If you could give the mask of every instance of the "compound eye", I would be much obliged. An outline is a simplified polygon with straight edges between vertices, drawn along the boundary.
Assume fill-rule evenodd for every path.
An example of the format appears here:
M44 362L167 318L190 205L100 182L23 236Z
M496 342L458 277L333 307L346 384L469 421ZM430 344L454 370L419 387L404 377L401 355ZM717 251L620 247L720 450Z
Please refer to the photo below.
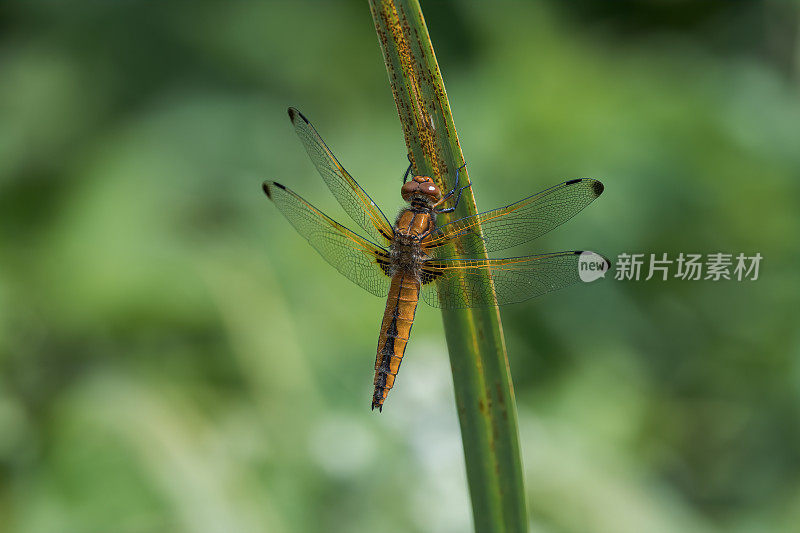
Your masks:
M408 199L409 196L418 190L418 184L412 181L404 184L401 188L401 195L404 199Z

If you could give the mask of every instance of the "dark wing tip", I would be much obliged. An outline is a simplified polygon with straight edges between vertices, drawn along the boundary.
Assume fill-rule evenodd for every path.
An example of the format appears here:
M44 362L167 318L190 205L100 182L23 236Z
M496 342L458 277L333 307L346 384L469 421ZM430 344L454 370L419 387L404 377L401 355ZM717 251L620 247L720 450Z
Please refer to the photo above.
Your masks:
M580 255L584 253L591 253L600 257L604 260L607 266L607 269L610 269L612 265L611 261L605 256L596 252L592 251L584 250L577 250L572 252L572 253L576 255Z
M591 186L593 194L597 197L601 195L604 190L604 185L598 180L590 178L577 178L565 182L565 185L570 185L586 181L591 182Z
M299 116L302 120L308 124L309 122L307 118L300 112L295 108L289 106L288 110L288 114L291 121L294 125L297 116Z
M284 190L287 188L280 183L268 181L264 181L262 185L262 189L268 198L272 199L272 194L271 187L274 186Z

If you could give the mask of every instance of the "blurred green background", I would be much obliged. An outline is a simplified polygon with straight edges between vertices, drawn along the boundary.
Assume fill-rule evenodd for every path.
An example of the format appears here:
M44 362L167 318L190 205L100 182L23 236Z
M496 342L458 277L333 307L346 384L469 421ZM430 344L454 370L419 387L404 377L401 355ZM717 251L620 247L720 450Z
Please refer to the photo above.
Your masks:
M0 531L25 533L276 532L465 532L472 524L446 348L439 313L421 304L401 375L382 415L369 409L375 348L383 302L349 283L316 255L262 195L259 184L266 178L282 181L344 223L350 222L327 191L290 127L285 108L294 104L311 119L339 158L391 217L400 204L399 189L406 151L367 3L90 2L4 3L0 10ZM537 533L800 532L800 251L800 55L798 5L790 2L589 1L561 2L492 3L423 2L480 209L501 206L572 177L594 176L606 183L605 195L577 217L522 252L593 248L613 258L620 253L759 252L764 256L758 281L605 281L566 290L502 310L518 404L532 531Z

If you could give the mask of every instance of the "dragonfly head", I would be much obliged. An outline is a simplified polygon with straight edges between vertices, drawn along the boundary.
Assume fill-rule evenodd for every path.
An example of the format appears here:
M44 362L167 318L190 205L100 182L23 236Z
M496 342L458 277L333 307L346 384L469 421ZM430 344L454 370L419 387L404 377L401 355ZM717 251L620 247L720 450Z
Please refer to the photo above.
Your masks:
M406 201L410 201L415 196L422 196L431 201L436 202L440 200L442 196L440 191L431 178L426 176L415 176L413 179L403 184L401 191L402 198Z

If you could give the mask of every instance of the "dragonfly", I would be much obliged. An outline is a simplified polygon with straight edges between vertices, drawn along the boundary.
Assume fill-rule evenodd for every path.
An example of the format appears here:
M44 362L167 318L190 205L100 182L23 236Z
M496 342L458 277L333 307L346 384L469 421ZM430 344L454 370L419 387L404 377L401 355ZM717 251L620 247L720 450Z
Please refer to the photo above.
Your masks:
M381 324L375 362L371 406L381 411L398 373L409 339L419 299L437 308L469 308L517 303L571 285L579 280L579 261L583 251L570 251L489 260L486 253L502 250L536 239L574 216L603 192L604 184L593 178L571 179L506 206L437 225L437 215L454 212L464 190L472 185L459 186L458 169L454 189L443 193L430 176L410 176L413 164L405 171L400 194L405 203L392 225L373 200L339 162L307 118L294 108L288 108L289 119L317 170L340 205L363 233L359 234L337 222L287 187L274 181L264 181L263 191L290 223L328 263L353 282L374 295L387 299ZM606 270L611 264L604 258Z

